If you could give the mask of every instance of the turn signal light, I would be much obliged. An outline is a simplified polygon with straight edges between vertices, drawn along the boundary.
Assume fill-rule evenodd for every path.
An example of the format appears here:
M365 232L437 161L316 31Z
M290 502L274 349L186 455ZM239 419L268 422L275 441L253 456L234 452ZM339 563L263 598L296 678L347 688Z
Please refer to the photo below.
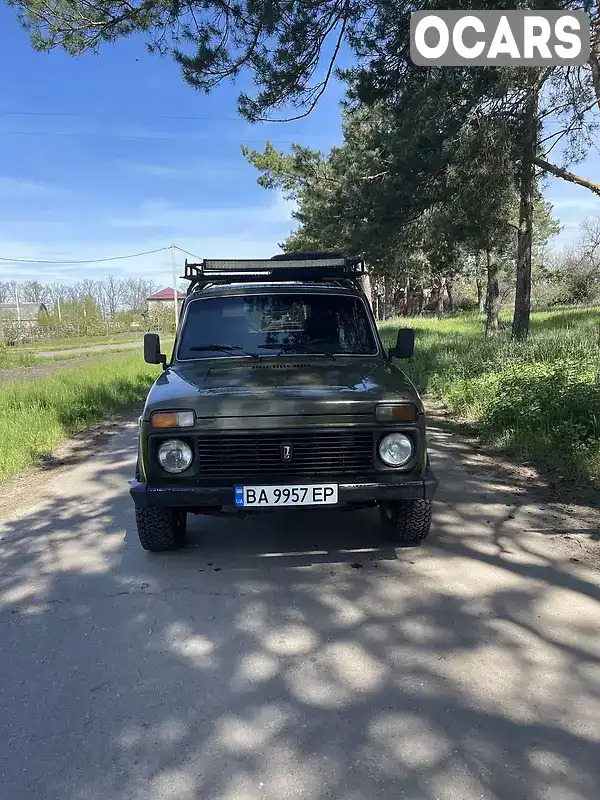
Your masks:
M418 418L418 410L414 405L408 404L399 404L393 405L381 405L376 408L375 415L376 421L389 423L392 422L416 422Z
M160 428L193 427L195 423L195 416L193 411L181 411L179 412L161 411L152 413L151 422L153 428Z

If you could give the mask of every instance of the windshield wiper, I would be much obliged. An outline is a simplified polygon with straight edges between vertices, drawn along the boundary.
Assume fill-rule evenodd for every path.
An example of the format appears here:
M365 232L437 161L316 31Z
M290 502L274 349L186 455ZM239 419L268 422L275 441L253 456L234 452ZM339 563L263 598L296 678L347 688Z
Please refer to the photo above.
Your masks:
M325 356L334 361L336 357L333 352L323 350L313 349L308 345L304 345L300 344L296 345L288 344L283 345L279 344L265 344L263 345L259 345L260 348L267 349L272 349L280 351L275 355L279 356L288 353L308 354L310 355Z
M208 351L223 352L232 355L239 353L246 355L254 359L259 359L262 357L257 353L247 351L240 346L221 344L212 344L214 345L196 346L189 348L190 350L195 352L200 351Z

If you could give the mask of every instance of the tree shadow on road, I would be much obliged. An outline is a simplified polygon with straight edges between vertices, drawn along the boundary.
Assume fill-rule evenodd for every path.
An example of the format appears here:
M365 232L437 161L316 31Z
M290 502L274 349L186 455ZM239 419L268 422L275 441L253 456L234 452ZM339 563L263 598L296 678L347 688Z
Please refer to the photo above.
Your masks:
M162 556L143 553L136 541L131 504L124 489L133 469L131 433L82 471L78 487L66 487L24 517L2 524L0 571L0 634L2 641L0 735L5 743L0 773L6 798L209 800L307 798L344 800L482 798L589 798L599 796L600 649L597 625L600 595L597 573L571 565L563 552L509 526L498 510L498 493L515 494L509 475L484 476L454 468L456 442L437 442L435 458L445 480L432 537L424 548L396 551L382 540L374 513L277 514L248 520L196 519L191 524L189 548ZM522 504L523 525L545 515ZM494 533L481 513L501 527Z

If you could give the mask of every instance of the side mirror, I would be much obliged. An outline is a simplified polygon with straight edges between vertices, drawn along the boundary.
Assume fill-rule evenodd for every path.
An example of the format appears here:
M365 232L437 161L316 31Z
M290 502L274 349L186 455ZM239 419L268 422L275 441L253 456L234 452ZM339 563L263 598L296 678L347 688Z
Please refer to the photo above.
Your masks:
M144 359L146 363L153 364L159 364L166 365L166 356L161 353L160 344L160 338L158 334L154 333L146 333L144 336Z
M414 353L415 343L415 333L414 329L407 328L398 329L397 339L395 347L390 350L390 358L406 359L412 357Z

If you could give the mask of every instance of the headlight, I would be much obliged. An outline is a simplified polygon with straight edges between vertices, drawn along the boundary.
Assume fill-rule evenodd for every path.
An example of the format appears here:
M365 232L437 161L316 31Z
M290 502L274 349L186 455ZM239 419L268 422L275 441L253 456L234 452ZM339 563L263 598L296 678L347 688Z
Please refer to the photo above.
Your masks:
M158 449L158 460L162 468L169 473L181 473L189 467L193 459L192 451L189 445L182 441L174 439L163 442Z
M411 458L413 454L413 444L411 439L403 433L392 433L383 437L379 444L379 456L383 463L391 467L400 467L406 464Z

